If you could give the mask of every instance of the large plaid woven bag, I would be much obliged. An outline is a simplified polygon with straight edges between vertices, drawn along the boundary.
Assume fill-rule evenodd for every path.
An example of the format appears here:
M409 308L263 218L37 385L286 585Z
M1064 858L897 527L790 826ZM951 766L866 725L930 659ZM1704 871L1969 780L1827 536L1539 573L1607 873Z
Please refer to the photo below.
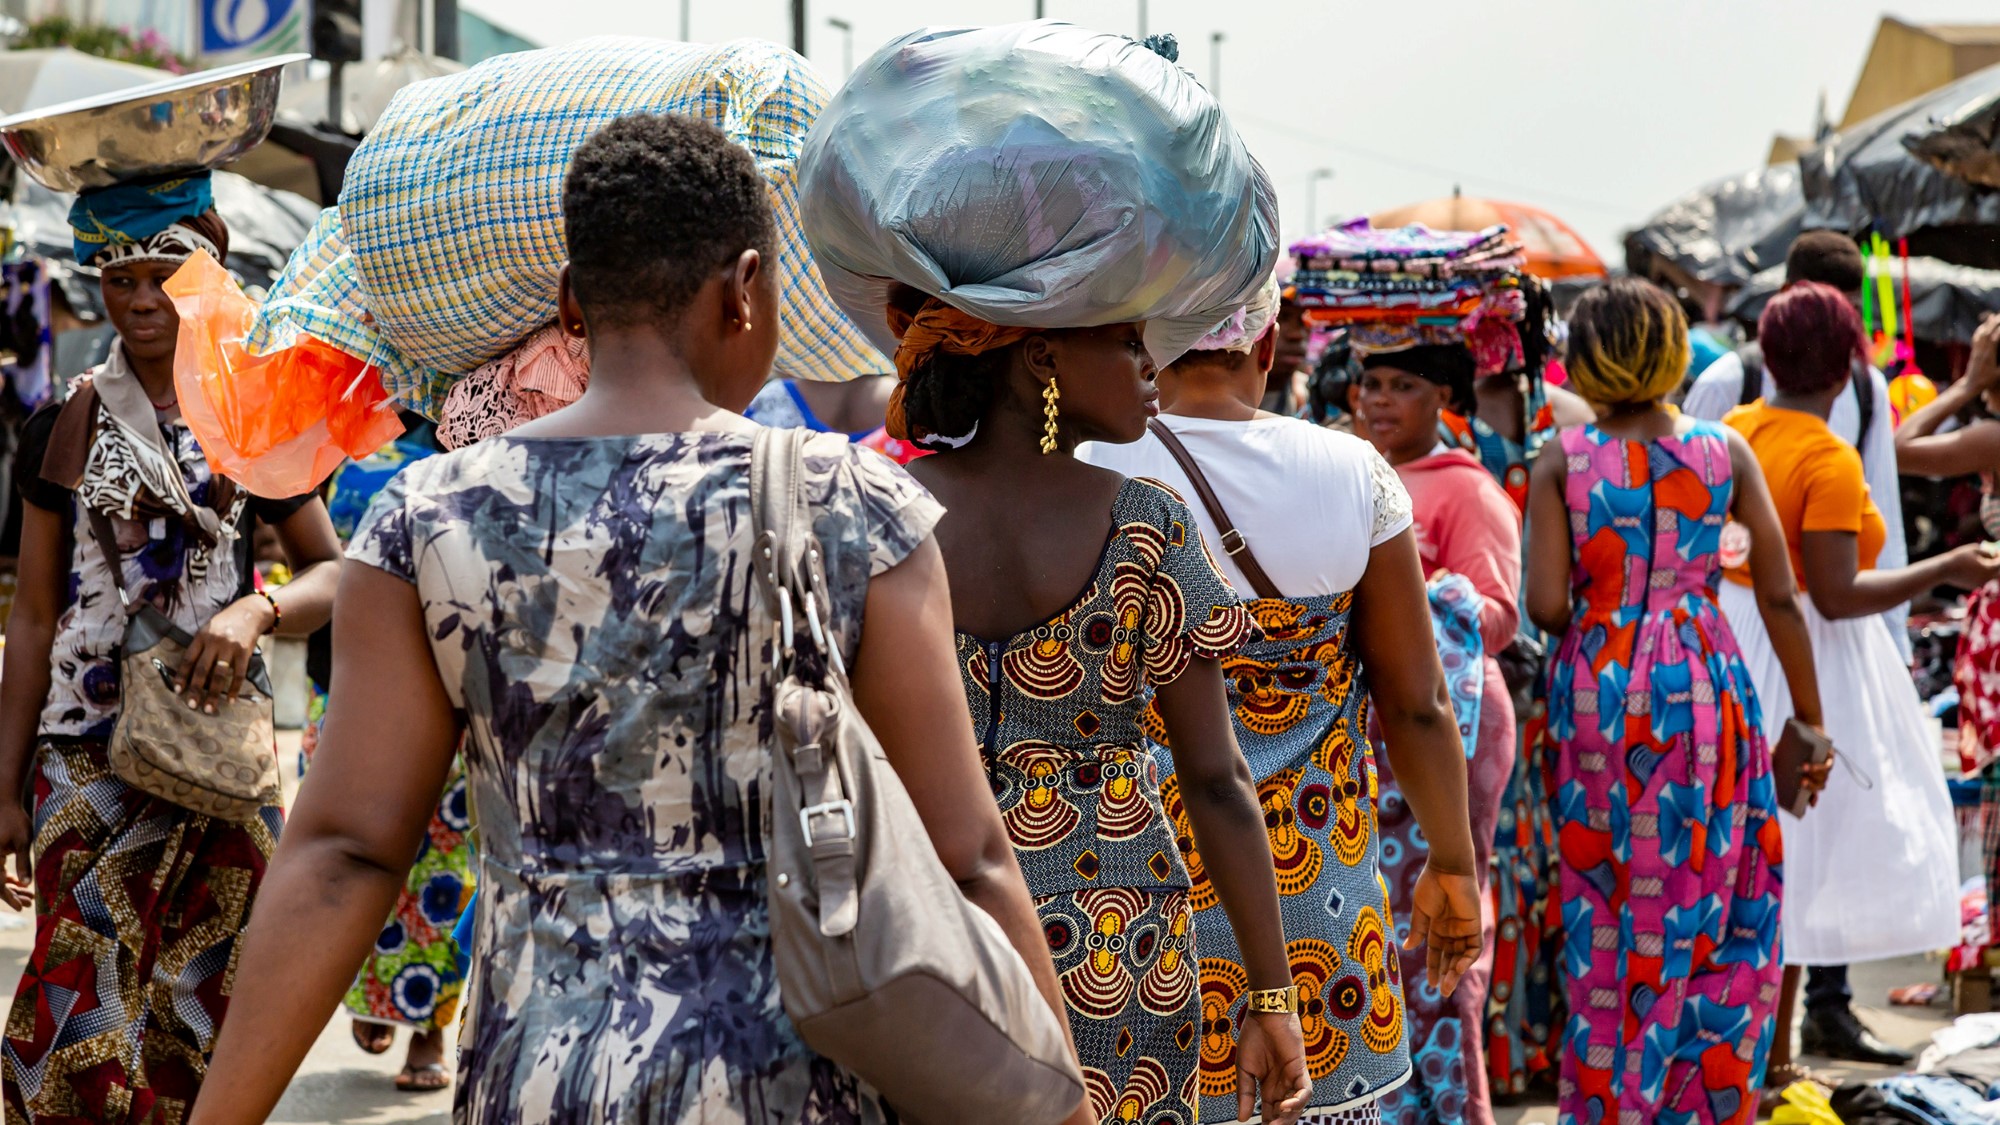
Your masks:
M351 161L337 207L326 211L274 286L248 342L258 354L292 346L303 333L331 343L375 366L392 397L434 418L457 377L507 352L556 316L557 276L565 258L560 194L573 150L603 124L635 111L679 113L707 120L751 152L768 183L777 223L781 300L779 374L835 382L891 369L828 295L801 230L795 172L805 136L829 94L806 60L774 44L749 39L716 46L606 36L563 47L498 56L461 73L415 84L398 93Z

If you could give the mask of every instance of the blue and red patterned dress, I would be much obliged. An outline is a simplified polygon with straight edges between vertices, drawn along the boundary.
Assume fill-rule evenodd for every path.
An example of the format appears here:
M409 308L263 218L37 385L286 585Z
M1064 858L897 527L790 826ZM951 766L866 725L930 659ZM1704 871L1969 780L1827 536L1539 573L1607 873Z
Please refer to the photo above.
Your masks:
M1761 734L1755 691L1715 598L1720 569L1716 554L1732 493L1730 454L1720 425L1701 421L1684 434L1651 442L1620 442L1591 425L1562 433L1574 559L1574 617L1550 668L1548 726L1556 751L1554 817L1559 841L1565 987L1569 1017L1561 1049L1560 1118L1564 1123L1631 1120L1692 1125L1754 1121L1777 997L1781 843L1769 754Z

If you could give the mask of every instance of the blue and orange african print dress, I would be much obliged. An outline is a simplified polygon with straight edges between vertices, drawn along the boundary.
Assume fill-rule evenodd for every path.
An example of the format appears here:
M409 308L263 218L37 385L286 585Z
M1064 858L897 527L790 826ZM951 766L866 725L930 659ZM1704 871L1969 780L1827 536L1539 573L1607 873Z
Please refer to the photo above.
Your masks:
M1716 553L1732 495L1730 454L1720 425L1701 421L1681 435L1650 442L1620 442L1592 426L1562 433L1573 549L1573 620L1550 667L1548 730L1556 751L1554 816L1559 840L1564 975L1569 1014L1561 1051L1560 1120L1567 1122L1747 1123L1754 1120L1777 998L1781 840L1769 754L1761 733L1755 690L1715 598L1720 569Z
M1155 1125L1197 1125L1197 1062L1202 1056L1204 1003L1198 992L1194 922L1201 882L1193 893L1140 724L1154 687L1177 679L1195 659L1233 655L1255 631L1251 618L1210 558L1191 514L1176 494L1154 480L1125 480L1112 507L1113 527L1095 574L1076 602L1044 623L999 641L957 633L957 655L988 777L1050 946L1095 1121Z

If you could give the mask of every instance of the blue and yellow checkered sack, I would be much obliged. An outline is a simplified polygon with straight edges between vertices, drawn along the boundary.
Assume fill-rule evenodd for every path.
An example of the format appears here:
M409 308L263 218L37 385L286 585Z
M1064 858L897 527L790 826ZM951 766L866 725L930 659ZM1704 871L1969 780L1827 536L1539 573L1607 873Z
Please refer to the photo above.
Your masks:
M707 120L751 152L769 185L778 233L781 300L778 374L834 382L891 369L828 295L800 226L795 167L807 132L830 95L805 59L772 43L748 40L713 46L608 36L563 47L498 56L460 74L424 81L400 91L350 163L337 209L328 209L273 288L249 344L260 353L288 346L304 332L373 362L393 397L434 418L457 377L505 353L556 316L557 276L566 259L561 208L562 187L574 148L609 120L636 112L673 112Z

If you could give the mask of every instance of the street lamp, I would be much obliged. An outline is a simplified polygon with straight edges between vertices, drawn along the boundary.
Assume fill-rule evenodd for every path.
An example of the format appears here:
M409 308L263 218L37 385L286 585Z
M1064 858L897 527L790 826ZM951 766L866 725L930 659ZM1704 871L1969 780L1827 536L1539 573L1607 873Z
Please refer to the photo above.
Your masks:
M798 55L805 56L807 51L806 0L792 0L791 5L792 50Z
M1210 93L1219 100L1220 92L1220 80L1221 48L1225 38L1224 32L1215 31L1210 34L1211 62L1211 74Z
M690 10L691 0L680 0L680 38L683 43L691 40L690 29Z
M829 26L841 32L843 36L843 75L851 75L853 68L853 28L850 22L840 18L829 17L827 21Z
M1148 0L1138 0L1138 38L1143 39L1148 35Z
M1306 198L1306 216L1307 220L1305 236L1310 238L1317 229L1316 203L1318 186L1321 182L1333 179L1336 172L1327 168L1320 168L1312 171L1309 177Z

